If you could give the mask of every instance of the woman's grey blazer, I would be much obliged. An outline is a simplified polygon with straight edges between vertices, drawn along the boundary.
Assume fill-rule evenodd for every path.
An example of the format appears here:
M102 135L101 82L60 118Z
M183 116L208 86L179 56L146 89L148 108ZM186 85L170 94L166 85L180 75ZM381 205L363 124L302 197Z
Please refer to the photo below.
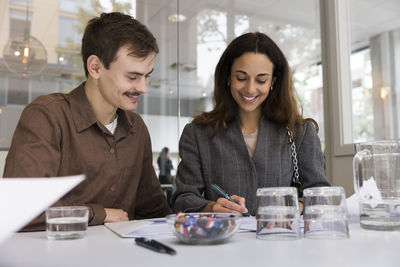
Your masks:
M174 211L193 212L198 211L210 201L216 201L219 197L211 188L211 184L215 183L230 195L238 195L246 198L246 207L253 216L256 211L256 194L257 188L283 186L290 186L294 171L286 126L276 124L264 118L260 122L257 143L253 158L250 157L241 131L239 119L238 118L229 124L227 129L219 129L216 135L211 138L213 131L213 125L199 126L192 123L185 126L179 142L179 150L181 161L177 170L176 184L177 188L172 201ZM323 157L319 138L314 127L311 123L307 123L302 129L302 133L297 133L295 140L300 178L303 188L318 186L329 186L329 182L325 178Z

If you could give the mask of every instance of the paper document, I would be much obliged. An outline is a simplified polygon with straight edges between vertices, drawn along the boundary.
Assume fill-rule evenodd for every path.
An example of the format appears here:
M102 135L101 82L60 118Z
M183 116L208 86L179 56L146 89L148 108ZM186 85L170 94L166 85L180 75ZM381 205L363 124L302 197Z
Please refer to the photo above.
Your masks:
M363 180L363 184L358 193L359 199L360 197L361 202L366 203L367 203L373 208L375 208L378 204L382 203L382 197L375 180L374 177L371 177L367 180Z
M174 235L171 229L171 225L168 225L165 218L155 218L157 219L139 220L135 220L123 222L109 223L105 223L105 226L115 233L121 237L125 238L129 238L142 237L150 238L154 237L161 238L173 237Z
M165 238L174 236L170 225L168 225L165 218L155 218L157 219L139 220L135 220L124 222L109 223L105 223L105 226L115 233L121 237L126 238L144 237L151 238L155 237L160 238ZM251 217L242 217L240 228L238 232L256 231L256 221L255 217L251 216Z
M243 217L240 224L240 228L239 228L238 232L245 232L252 231L256 231L257 227L257 222L255 217L253 216L249 216L251 217Z
M135 220L123 222L109 223L105 223L105 226L115 233L119 236L125 238L145 237L150 238L156 237L161 238L173 237L174 235L172 231L171 226L167 224L166 219L162 218L156 218L158 219L139 220ZM257 227L257 222L254 216L248 217L243 217L238 232L243 232L256 231ZM300 226L303 226L302 222Z
M77 175L77 176L42 178L6 178L0 179L0 210L2 214L0 222L0 244L13 234L19 230L77 185L85 179L85 175Z

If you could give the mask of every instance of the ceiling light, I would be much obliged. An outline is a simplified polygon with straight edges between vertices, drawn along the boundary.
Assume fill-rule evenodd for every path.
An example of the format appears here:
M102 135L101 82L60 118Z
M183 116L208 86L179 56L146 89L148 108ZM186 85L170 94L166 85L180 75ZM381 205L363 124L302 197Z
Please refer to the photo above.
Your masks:
M169 21L174 22L182 22L186 20L186 16L185 16L181 14L172 14L174 15L170 15L168 18Z
M17 36L8 41L4 47L3 52L3 57L7 67L11 71L26 77L35 75L41 72L45 68L47 61L47 54L46 50L40 41L36 38L27 34L23 35Z

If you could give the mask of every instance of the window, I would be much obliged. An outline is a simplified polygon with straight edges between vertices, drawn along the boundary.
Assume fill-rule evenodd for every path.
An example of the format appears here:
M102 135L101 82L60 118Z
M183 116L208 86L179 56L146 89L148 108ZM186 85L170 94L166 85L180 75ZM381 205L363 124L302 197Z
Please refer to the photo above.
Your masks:
M203 9L198 12L196 17L197 33L197 43L196 50L197 54L196 63L196 73L199 89L194 91L198 94L196 95L192 94L192 98L199 98L197 99L206 98L211 101L213 93L214 79L213 81L215 68L222 53L230 40L227 39L227 13L221 11L209 9ZM212 109L211 104L206 107L208 111ZM196 112L198 113L206 109L204 108Z
M75 13L77 12L79 8L90 9L91 7L91 0L59 0L58 2L59 10L65 12Z
M12 75L4 70L0 70L0 81L5 81L0 87L0 102L5 115L10 107L10 101L22 110L25 105L39 95L55 92L68 92L79 84L84 78L80 52L82 29L88 19L102 11L120 10L133 15L150 28L158 40L160 52L156 59L147 94L141 98L137 111L142 115L149 129L155 156L165 146L169 146L176 169L179 136L186 123L195 115L212 108L213 76L217 61L228 43L234 38L248 31L263 31L275 40L285 53L293 70L296 89L303 102L304 116L315 118L321 127L320 136L323 140L323 113L322 109L320 49L318 0L242 1L221 1L207 0L203 1L187 0L120 0L116 1L66 0L59 0L57 5L35 6L31 3L32 32L38 39L43 41L48 53L48 65L43 73L27 80ZM14 10L16 4L27 4L22 0L10 0L10 33L24 33L25 13L22 8ZM174 21L167 18L179 13L185 16L186 20ZM50 16L35 17L35 11L45 9ZM0 142L0 147L7 148L10 141ZM14 130L9 126L10 136ZM0 44L8 41L0 39ZM93 6L97 2L101 6ZM41 4L42 0L34 3Z
M33 0L9 0L9 3L14 5L18 5L27 6L25 5L32 6L33 4Z
M314 118L320 126L319 137L324 142L322 86L321 46L318 13L318 2L314 1L303 0L296 2L299 11L296 15L302 18L297 22L292 20L291 15L283 2L274 4L262 2L247 3L246 9L238 4L233 7L226 7L220 2L217 8L210 8L198 9L196 17L197 34L196 59L196 76L197 86L192 86L191 98L203 98L203 105L200 111L212 109L213 77L215 68L220 56L229 42L234 38L246 32L253 31L259 31L267 34L278 44L285 54L292 69L296 89L302 103L304 117ZM260 6L271 11L266 13L259 11ZM183 79L187 76L182 75ZM184 65L185 61L180 63Z
M351 61L353 118L353 142L400 138L400 101L400 77L398 73L400 66L400 19L398 15L400 8L400 1L385 0L383 1L349 1L351 29L351 46L352 50Z
M351 56L352 87L353 117L353 126L354 142L363 142L375 139L374 138L373 113L372 84L370 50L369 48L364 48L359 51L353 52Z
M82 36L82 34L78 33L76 27L78 26L79 22L75 19L60 17L59 16L58 33L58 44L62 46L66 46L71 43L76 44L80 44Z
M12 38L18 36L24 35L25 28L28 27L29 30L31 26L31 22L30 19L27 23L26 18L26 12L17 10L10 9L10 21L9 26L10 24L9 31L9 37ZM29 17L31 17L31 14L29 14Z

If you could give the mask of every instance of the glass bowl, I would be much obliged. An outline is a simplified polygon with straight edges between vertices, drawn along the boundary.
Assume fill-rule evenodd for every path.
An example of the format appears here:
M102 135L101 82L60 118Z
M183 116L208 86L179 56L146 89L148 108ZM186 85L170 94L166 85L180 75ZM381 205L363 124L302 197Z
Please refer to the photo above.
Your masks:
M173 233L183 242L189 244L216 244L224 242L228 239L239 229L242 216L240 215L225 213L179 213L177 214L173 214L166 217L168 223L172 228Z

